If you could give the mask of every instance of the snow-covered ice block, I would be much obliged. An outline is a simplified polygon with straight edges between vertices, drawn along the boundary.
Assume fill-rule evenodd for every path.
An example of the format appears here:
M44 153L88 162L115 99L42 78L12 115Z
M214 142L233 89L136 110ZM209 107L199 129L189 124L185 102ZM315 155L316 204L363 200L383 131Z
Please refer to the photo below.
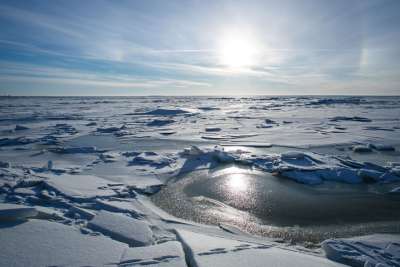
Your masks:
M84 153L82 154L94 153L99 152L95 146L91 146L87 147L57 147L49 150L51 151L51 152L63 154L71 154Z
M348 121L365 122L371 122L372 120L368 118L355 116L353 117L341 116L337 116L329 119L331 120L329 121L336 121L334 122L341 121Z
M82 235L78 229L58 223L42 220L37 220L33 219L23 223L17 224L9 222L1 222L0 247L0 266L4 266L23 267L28 266L32 267L53 266L117 266L124 249L127 248L126 244L101 236Z
M28 218L35 217L38 213L38 211L33 207L26 206L22 205L12 204L1 203L0 206L0 221L8 221L23 220Z
M157 108L159 109L154 109L154 110L142 113L135 113L138 115L144 115L161 116L173 116L185 114L191 114L191 112L187 110L181 109L175 109Z
M102 233L109 236L114 239L128 244L131 246L144 246L149 245L153 243L153 234L147 223L132 218L124 215L110 212L106 211L100 211L88 224L88 228Z
M285 171L280 173L282 176L293 180L300 183L316 185L314 184L320 184L322 183L322 179L321 178L316 172L306 171L299 171L296 170L292 171Z
M272 244L263 244L246 242L220 237L197 233L185 230L177 230L178 238L182 243L191 266L200 267L218 267L222 266L231 267L240 266L238 267L249 266L255 267L276 266L283 267L287 266L308 267L315 267L326 266L330 267L343 265L330 261L324 258L309 255L276 247Z
M29 128L25 126L21 125L19 125L17 124L14 129L15 131L28 130Z
M143 215L141 210L139 206L140 206L136 199L131 199L127 200L96 200L97 207L102 210L105 210L113 212L118 212L129 213L133 216L135 217L139 217Z
M217 127L206 127L205 130L207 132L217 132L221 131L221 128Z
M372 148L371 150L370 146L364 145L356 145L352 147L353 152L359 153L363 153L372 152Z
M95 216L95 214L93 212L83 208L75 206L71 206L68 211L67 214L69 216L74 216L74 217L78 216L81 218L87 219L90 220L94 218Z
M151 121L146 124L148 126L153 126L158 127L167 125L171 124L175 122L175 120L169 119L155 119Z
M335 167L335 168L316 171L321 178L328 181L345 182L343 183L356 184L360 183L363 181L362 179L355 170L349 168Z
M381 267L382 266L400 266L400 235L378 234L344 239L333 239L327 240L322 243L322 247L325 251L328 258L332 260L353 266Z
M163 168L167 166L171 166L175 161L171 158L156 154L142 153L139 155L134 157L129 163L129 165L133 166L134 165L148 165L155 168Z
M115 126L111 127L97 128L97 131L101 133L113 133L118 131L122 129L122 127L116 127Z
M9 168L10 167L10 163L9 162L1 161L0 162L0 168Z
M108 188L109 181L96 176L88 175L48 175L47 176L49 179L45 181L45 184L53 190L58 192L67 197L77 200L92 198L99 196L101 197L112 196L118 195L114 191Z
M383 173L376 170L368 169L362 169L358 170L358 175L364 179L366 181L378 181L383 174Z
M33 143L37 141L36 139L32 139L24 137L17 137L15 138L1 138L0 141L0 146L13 146L24 145Z
M123 267L140 265L163 267L171 266L178 267L186 267L185 258L183 250L180 242L175 241L171 241L160 244L145 247L127 248L123 254L121 259L120 266L125 266Z
M293 159L302 159L306 156L305 155L303 152L295 151L287 151L289 152L285 152L281 154L281 158L282 160Z
M376 150L381 151L395 151L395 147L391 146L392 145L382 144L369 144L370 147Z

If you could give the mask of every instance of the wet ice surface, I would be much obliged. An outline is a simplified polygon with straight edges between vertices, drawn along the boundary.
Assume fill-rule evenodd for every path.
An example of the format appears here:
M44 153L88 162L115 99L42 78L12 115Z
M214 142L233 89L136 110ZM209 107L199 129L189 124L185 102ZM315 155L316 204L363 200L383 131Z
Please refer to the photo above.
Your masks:
M351 185L340 183L326 183L322 185L312 186L302 184L261 172L232 166L228 166L218 170L210 171L197 171L179 178L152 198L159 205L176 216L204 223L218 224L222 223L233 224L248 232L269 236L280 237L286 240L296 241L300 242L322 240L327 238L365 234L382 231L389 232L400 232L400 226L398 222L400 218L400 200L398 196L392 196L387 194L391 189L398 187L400 183L394 183L382 185L370 184Z
M289 259L283 266L299 259L307 266L324 264L328 261L315 256L322 251L304 248L305 242L312 241L315 247L326 238L385 232L399 233L400 161L399 157L400 97L335 97L290 96L284 97L41 97L26 98L0 97L0 234L3 253L0 258L0 266L15 262L11 252L20 247L26 257L16 265L43 266L47 260L39 255L48 246L55 246L53 257L47 261L51 265L65 265L76 263L83 265L132 265L139 263L161 266L175 262L183 265L192 261L197 266L233 266L241 264L234 259L251 258L262 264L273 255ZM340 241L328 241L326 249L332 259L343 262L343 258L355 258L364 253L364 246L345 253ZM373 262L384 262L388 255L397 260L396 250L370 253ZM113 248L108 256L114 262L109 262L95 251L86 248L90 242L94 248L106 245ZM58 229L71 237L67 242L72 248L68 255L63 255ZM203 247L195 242L198 236L206 240L212 240L225 247ZM398 236L390 235L383 242L389 247L396 247ZM45 236L31 234L29 224L42 232L51 231ZM251 243L248 250L235 245L238 240ZM172 214L167 214L150 202L150 196L159 207ZM34 252L31 248L39 239L41 243ZM283 244L268 238L283 238ZM300 251L314 256L299 256ZM147 231L134 232L138 226ZM244 233L262 235L262 239ZM160 250L167 243L168 251ZM209 225L199 225L191 221L201 222ZM372 238L374 242L380 239L379 235ZM138 257L144 253L147 259Z

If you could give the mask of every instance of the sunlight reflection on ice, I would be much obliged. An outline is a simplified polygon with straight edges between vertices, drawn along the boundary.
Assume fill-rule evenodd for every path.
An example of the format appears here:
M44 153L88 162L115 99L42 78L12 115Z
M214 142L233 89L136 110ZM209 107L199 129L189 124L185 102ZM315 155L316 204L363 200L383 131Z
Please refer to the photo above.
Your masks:
M231 174L227 180L227 185L228 189L232 192L241 192L246 191L248 187L248 183L244 174L238 173L233 173L235 174Z

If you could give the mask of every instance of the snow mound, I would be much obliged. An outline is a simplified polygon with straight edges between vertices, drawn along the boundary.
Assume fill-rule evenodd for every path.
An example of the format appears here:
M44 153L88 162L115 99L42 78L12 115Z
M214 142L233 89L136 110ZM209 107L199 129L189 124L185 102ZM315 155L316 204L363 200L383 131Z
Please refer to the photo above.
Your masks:
M367 236L344 239L333 239L327 240L322 243L322 247L326 253L327 257L332 260L353 266L366 266L370 267L393 266L400 266L400 235L376 234Z
M109 236L113 239L129 244L131 246L145 246L150 245L154 242L153 238L153 234L149 226L145 222L138 220L132 218L124 215L101 210L88 224L88 228L102 233L105 235Z
M18 224L7 222L0 222L1 231L0 238L0 266L5 266L22 267L29 266L33 267L52 266L116 266L119 261L122 254L127 245L101 236L82 235L78 229L61 224L44 220L33 220Z
M139 265L152 266L165 267L169 266L180 267L186 267L185 258L182 248L181 244L176 241L172 241L152 246L131 248L126 249L122 256L119 266L134 266Z

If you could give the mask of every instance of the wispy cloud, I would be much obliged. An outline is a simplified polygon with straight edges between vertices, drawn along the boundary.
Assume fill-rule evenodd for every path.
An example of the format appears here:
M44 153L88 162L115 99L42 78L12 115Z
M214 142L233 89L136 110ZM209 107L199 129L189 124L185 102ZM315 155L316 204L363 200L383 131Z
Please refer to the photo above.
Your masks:
M400 54L398 27L400 23L396 10L400 5L397 0L383 3L376 1L353 1L348 3L335 1L323 4L319 1L285 1L281 3L274 1L237 2L223 1L206 5L196 1L189 1L184 5L174 0L153 4L149 1L96 1L96 4L76 1L54 2L17 2L6 0L0 3L0 18L3 23L0 39L0 91L7 85L14 84L18 89L18 83L36 83L54 85L70 84L119 88L156 88L167 87L176 92L181 89L190 87L209 88L223 83L225 88L238 86L236 81L264 87L274 84L291 91L301 88L311 87L322 93L345 87L352 91L351 87L380 88L378 94L391 91L400 79L397 71L400 67L397 59ZM222 65L219 58L221 51L217 44L223 42L224 31L250 29L252 34L239 34L239 39L253 37L259 45L256 63L246 67L232 68ZM190 90L185 90L184 94L190 94Z
M33 83L38 82L42 83L45 82L55 84L69 84L98 86L120 88L153 88L167 86L180 88L193 86L200 87L208 87L212 85L206 82L178 79L164 79L150 78L146 79L138 77L132 77L125 75L111 75L99 74L79 71L73 71L61 68L39 67L37 65L23 64L18 64L2 61L0 64L0 82L28 82ZM7 68L2 67L7 66Z

